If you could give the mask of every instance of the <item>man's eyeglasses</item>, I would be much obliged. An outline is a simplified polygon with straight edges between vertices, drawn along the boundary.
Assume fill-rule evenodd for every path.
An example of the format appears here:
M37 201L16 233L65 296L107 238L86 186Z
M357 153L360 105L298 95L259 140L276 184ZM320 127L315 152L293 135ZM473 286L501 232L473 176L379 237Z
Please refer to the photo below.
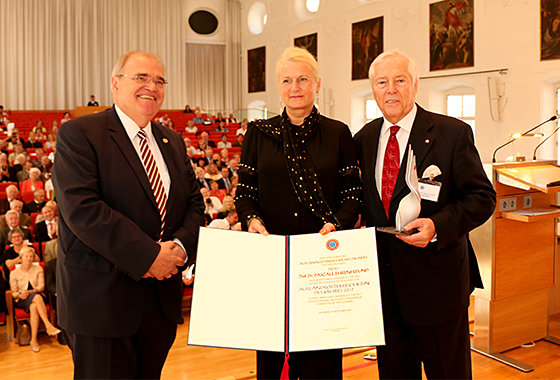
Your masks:
M162 78L155 79L147 75L131 75L119 74L118 77L127 77L133 79L136 83L144 85L146 85L152 82L153 81L156 87L161 89L165 88L168 84L168 83L169 82Z

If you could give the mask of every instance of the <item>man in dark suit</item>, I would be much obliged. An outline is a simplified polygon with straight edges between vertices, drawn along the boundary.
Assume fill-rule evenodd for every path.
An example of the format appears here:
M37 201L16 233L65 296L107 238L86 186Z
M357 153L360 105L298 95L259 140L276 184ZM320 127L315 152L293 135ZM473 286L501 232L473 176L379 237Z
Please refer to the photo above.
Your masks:
M14 185L10 185L6 187L6 198L0 200L0 214L4 214L9 210L11 209L10 205L11 201L12 201L18 197L19 193L18 187Z
M6 245L10 244L8 237L9 232L13 229L19 227L22 231L24 240L28 240L29 242L33 242L33 238L29 230L26 226L20 226L20 213L15 210L9 210L5 216L6 227L0 230L0 246L3 251Z
M58 232L58 222L53 209L49 206L44 206L42 209L43 220L35 225L35 242L44 242L52 240L57 238Z
M115 106L103 112L76 118L64 123L58 132L56 161L54 165L53 178L59 213L59 247L57 263L57 292L59 324L64 331L73 355L75 378L159 378L168 352L175 338L177 325L182 318L182 292L181 269L193 262L196 254L199 227L203 219L202 198L181 136L172 130L151 121L161 107L165 93L165 72L160 59L155 55L132 50L118 59L113 70L111 84Z
M42 189L38 189L33 192L34 197L33 201L30 202L25 204L23 208L23 212L29 214L35 213L42 212L42 208L46 205L45 196L45 191Z
M421 378L421 363L429 379L459 378L463 379L472 378L469 341L468 307L470 294L474 288L482 286L477 261L468 237L469 231L484 223L494 212L495 192L484 171L474 144L472 130L468 125L456 119L426 111L415 104L418 82L418 66L400 51L382 53L371 65L370 78L375 99L384 116L365 125L355 138L358 149L364 190L365 219L367 226L395 226L395 218L400 202L410 191L405 181L408 145L412 146L416 159L418 177L434 177L431 185L434 193L422 195L420 216L403 227L417 232L409 236L377 232L378 255L386 345L378 347L378 368L380 378L404 379L409 378ZM395 171L386 164L393 162L392 157L396 159L396 183L391 186L390 173ZM399 146L395 154L394 143Z

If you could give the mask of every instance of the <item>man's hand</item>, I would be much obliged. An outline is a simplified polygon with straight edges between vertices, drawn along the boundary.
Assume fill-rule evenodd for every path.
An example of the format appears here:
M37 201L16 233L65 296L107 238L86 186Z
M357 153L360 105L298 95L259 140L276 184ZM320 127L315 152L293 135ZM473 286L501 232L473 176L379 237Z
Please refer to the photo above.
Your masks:
M253 218L250 222L248 229L249 232L254 232L259 233L263 235L268 236L269 234L268 232L260 220L256 218Z
M432 220L428 218L419 218L421 219L416 219L409 223L403 228L408 229L412 229L416 228L420 232L410 235L395 235L404 242L411 245L418 247L423 248L427 246L433 238L436 232L435 226Z
M177 266L183 266L186 255L183 249L179 245L179 249L177 249L176 244L172 241L168 241L164 242L158 242L161 247L160 251L148 271L144 276L144 278L150 277L154 277L159 280L162 280L170 277L178 272Z

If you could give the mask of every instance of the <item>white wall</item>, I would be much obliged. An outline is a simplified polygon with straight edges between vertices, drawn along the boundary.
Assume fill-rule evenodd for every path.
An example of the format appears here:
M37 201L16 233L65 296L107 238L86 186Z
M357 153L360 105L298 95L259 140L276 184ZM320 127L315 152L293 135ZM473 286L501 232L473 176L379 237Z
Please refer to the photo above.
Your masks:
M246 22L248 9L256 0L241 0L242 7L243 107L256 100L263 100L271 111L279 112L279 96L276 86L275 63L284 49L293 44L293 38L318 32L318 62L323 87L329 88L334 105L324 112L347 123L356 131L363 123L363 107L359 105L370 90L368 80L351 81L351 24L380 16L384 17L384 50L399 48L418 61L421 79L417 102L425 108L439 112L445 112L445 91L454 85L472 87L477 98L476 142L483 161L490 161L494 148L509 139L510 134L524 131L557 113L554 93L560 80L560 60L540 62L540 1L512 1L475 0L474 42L475 46L475 67L429 72L429 4L435 1L425 0L323 0L318 12L309 20L299 21L294 6L297 0L261 0L268 9L268 22L261 35L251 35ZM248 94L247 89L247 50L262 46L267 48L267 73L266 92ZM499 122L491 119L487 83L487 76L497 77L499 93L506 91L500 103L501 112ZM515 143L512 149L503 149L496 155L499 161L511 154L520 153L530 159L534 148L540 139L523 138ZM539 153L539 158L556 158L556 137L550 139ZM507 68L507 73L503 75L495 73L458 76L455 74L492 70ZM546 136L556 127L550 122L544 129ZM427 78L452 74L446 78Z

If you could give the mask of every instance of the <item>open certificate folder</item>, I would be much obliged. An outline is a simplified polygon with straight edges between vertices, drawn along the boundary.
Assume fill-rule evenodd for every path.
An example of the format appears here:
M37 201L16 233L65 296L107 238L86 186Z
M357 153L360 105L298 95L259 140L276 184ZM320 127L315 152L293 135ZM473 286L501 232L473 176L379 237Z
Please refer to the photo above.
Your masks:
M188 339L188 344L230 348L288 352L380 345L384 344L384 338L375 235L374 228L334 232L327 235L314 234L293 236L263 235L246 232L201 228L200 234Z

